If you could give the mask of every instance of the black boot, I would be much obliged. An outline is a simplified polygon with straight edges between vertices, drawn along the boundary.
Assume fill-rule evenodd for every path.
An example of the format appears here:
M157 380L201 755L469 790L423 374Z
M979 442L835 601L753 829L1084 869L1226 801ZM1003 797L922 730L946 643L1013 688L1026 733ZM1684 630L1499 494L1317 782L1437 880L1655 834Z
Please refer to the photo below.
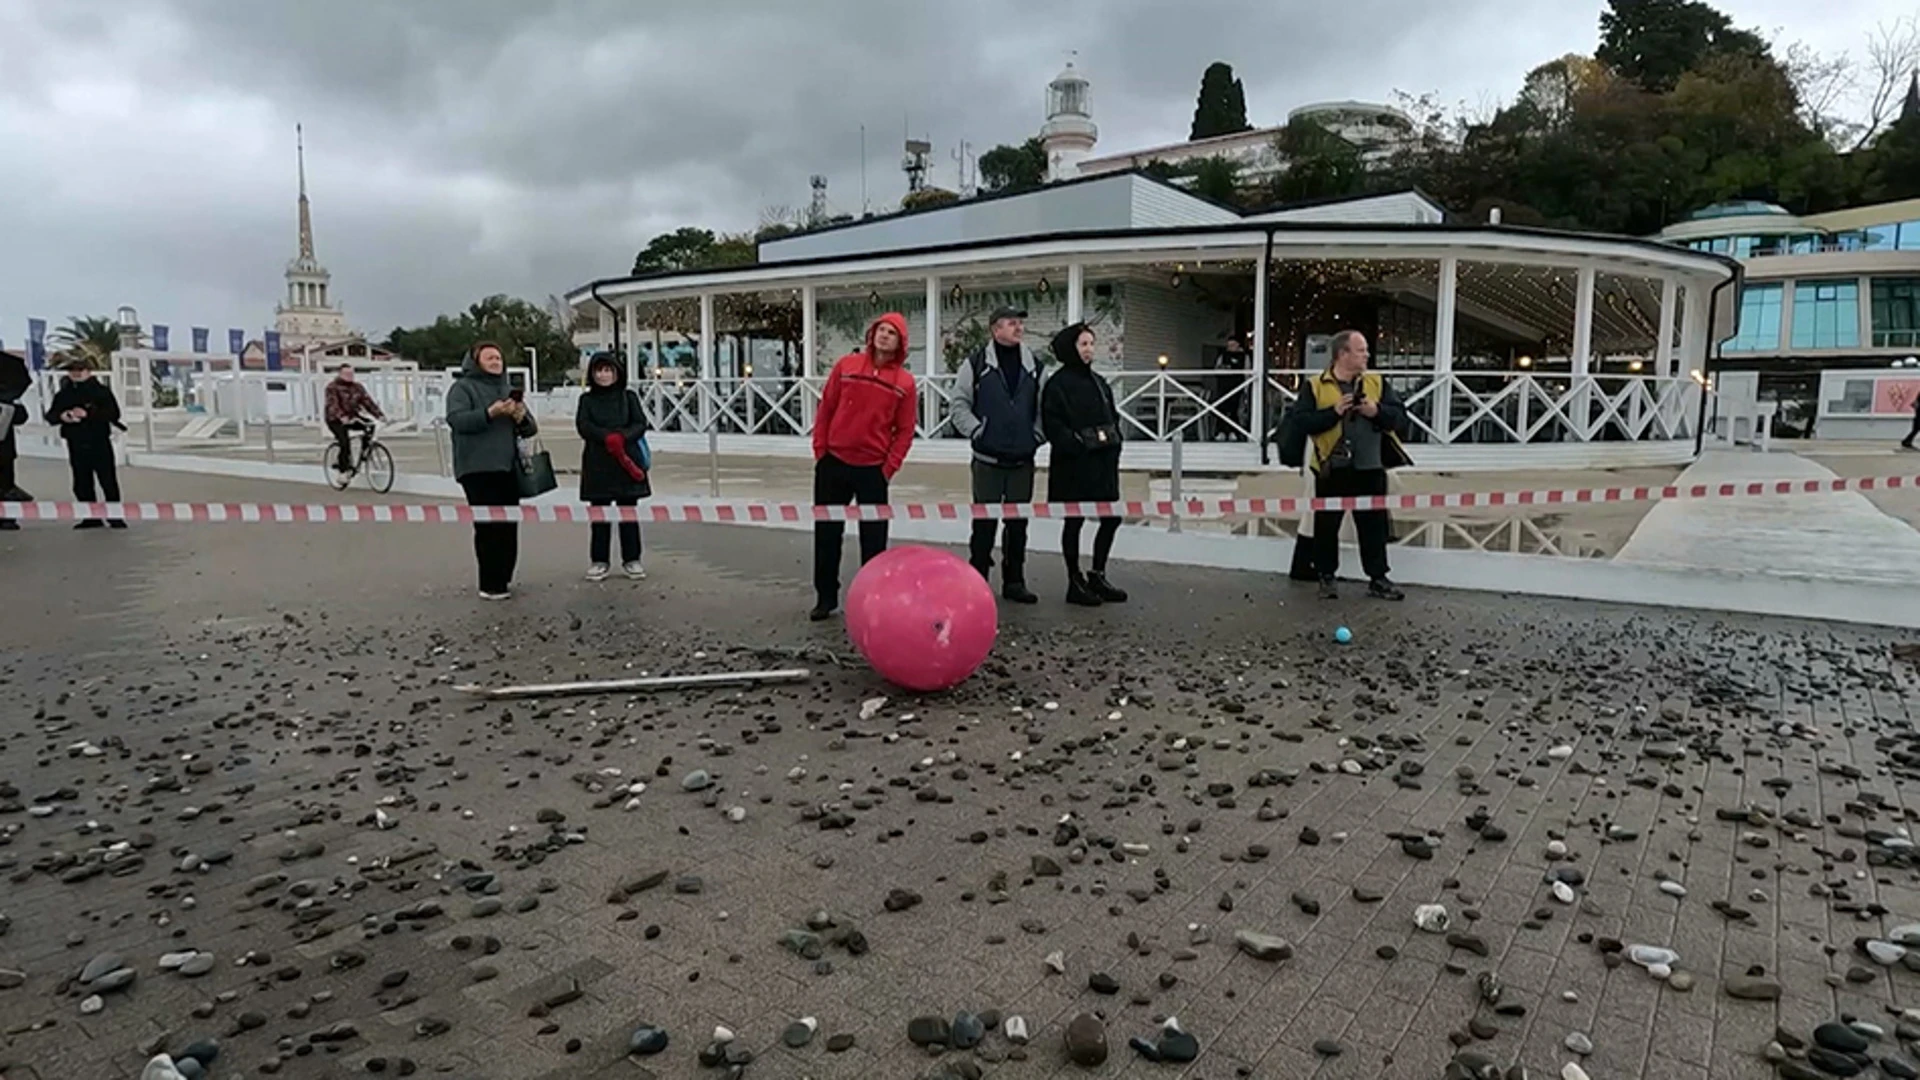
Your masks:
M1004 534L1003 564L1002 568L1003 588L1003 598L1013 602L1023 604L1035 604L1040 599L1026 585L1024 570L1026 559L1027 533L1023 522L1008 522Z
M1089 578L1077 572L1070 572L1069 583L1065 600L1071 605L1087 607L1097 607L1103 604L1102 598L1089 585Z
M1392 601L1400 601L1405 599L1405 593L1385 575L1372 579L1369 584L1368 593L1370 598Z
M1106 579L1104 572L1097 571L1087 575L1087 586L1103 603L1123 603L1127 601L1128 593L1114 586Z
M809 613L809 620L815 622L825 621L833 616L838 610L837 602L829 598L821 597L817 602L815 606Z
M1330 576L1323 576L1320 578L1319 593L1320 599L1333 600L1338 599L1338 589L1336 579Z

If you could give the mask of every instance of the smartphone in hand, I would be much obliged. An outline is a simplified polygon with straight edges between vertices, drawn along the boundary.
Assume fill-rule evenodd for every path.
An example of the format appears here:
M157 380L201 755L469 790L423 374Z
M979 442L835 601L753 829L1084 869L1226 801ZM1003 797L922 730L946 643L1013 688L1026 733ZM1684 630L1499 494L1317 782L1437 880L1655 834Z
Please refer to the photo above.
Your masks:
M514 402L519 403L524 401L524 389L518 386L510 388L509 397Z

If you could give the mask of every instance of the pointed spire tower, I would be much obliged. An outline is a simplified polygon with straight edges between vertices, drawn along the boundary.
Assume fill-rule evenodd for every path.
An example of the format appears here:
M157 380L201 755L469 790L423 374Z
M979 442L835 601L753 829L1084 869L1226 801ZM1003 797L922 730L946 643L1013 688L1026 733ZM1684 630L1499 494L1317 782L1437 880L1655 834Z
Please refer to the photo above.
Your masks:
M296 138L298 181L298 242L299 258L310 263L315 261L310 209L304 166L304 150L303 125L296 124Z
M330 293L330 273L318 263L315 252L304 164L304 134L302 125L296 125L296 145L298 188L298 250L296 258L288 263L285 273L286 298L276 309L275 328L281 336L281 346L284 352L297 353L306 346L336 343L352 337L343 311L334 303Z

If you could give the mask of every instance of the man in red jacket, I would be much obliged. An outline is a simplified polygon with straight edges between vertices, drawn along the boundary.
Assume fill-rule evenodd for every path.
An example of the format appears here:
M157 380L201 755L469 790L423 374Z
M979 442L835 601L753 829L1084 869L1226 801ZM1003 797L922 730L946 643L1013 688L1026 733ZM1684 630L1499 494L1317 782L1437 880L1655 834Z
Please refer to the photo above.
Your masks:
M908 329L904 316L892 312L881 315L867 329L864 349L841 358L832 369L823 388L812 437L815 457L814 504L823 506L886 504L889 482L902 466L915 436L918 401L915 378L907 369ZM818 521L815 530L815 582L818 601L810 616L814 622L829 618L838 610L844 521ZM887 521L861 521L859 531L862 565L887 549Z

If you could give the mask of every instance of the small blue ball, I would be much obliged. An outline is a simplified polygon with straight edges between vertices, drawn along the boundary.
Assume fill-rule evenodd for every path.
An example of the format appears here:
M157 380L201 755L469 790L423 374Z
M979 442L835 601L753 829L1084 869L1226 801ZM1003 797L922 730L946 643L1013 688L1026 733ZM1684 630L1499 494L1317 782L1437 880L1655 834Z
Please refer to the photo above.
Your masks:
M1335 641L1341 644L1346 644L1352 641L1353 635L1350 629L1344 626L1335 629L1334 636Z

